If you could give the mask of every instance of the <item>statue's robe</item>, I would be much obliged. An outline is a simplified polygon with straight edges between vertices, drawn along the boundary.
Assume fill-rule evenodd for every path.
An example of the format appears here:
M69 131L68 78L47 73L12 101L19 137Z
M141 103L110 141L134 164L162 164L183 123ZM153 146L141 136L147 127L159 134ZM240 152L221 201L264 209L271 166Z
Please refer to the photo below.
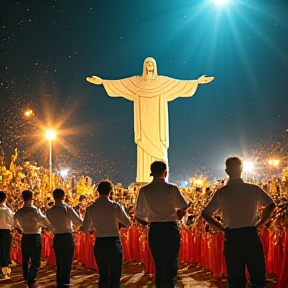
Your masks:
M155 79L144 80L140 75L118 80L103 80L104 87L108 95L112 97L123 97L134 102L134 122L135 142L137 145L137 173L136 182L150 182L152 178L150 176L150 166L152 162L159 160L164 161L168 164L168 158L167 151L169 144L168 102L180 97L189 97L194 95L198 86L197 80L180 80L174 79L164 76L159 76Z

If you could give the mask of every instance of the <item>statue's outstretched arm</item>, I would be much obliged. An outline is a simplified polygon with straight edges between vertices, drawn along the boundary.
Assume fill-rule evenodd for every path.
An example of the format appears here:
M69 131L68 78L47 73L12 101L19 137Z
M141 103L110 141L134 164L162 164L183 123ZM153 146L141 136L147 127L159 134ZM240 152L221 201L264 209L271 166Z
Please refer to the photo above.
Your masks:
M207 77L205 76L207 75L203 75L199 77L197 81L199 85L200 84L206 84L214 80L214 77L213 76Z
M97 76L93 76L91 77L87 77L86 80L91 83L98 85L99 85L103 84L103 80L99 77Z

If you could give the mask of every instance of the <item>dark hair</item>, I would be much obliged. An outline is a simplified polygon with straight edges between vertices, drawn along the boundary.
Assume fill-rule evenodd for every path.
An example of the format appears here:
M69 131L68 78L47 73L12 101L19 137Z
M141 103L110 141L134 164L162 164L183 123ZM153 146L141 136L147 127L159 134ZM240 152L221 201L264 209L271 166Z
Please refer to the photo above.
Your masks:
M84 195L80 195L79 199L80 203L83 199L86 199L86 196Z
M112 183L108 181L103 181L101 182L100 182L97 188L97 192L98 191L100 195L108 195L109 193L113 188Z
M33 192L29 190L24 190L22 193L22 197L24 201L32 200L33 196Z
M0 203L4 202L7 197L6 193L4 191L0 191Z
M239 164L237 165L242 166L242 162L240 158L235 156L231 156L233 157L228 157L225 162L225 164L226 168L227 168L232 165Z
M64 197L65 193L62 189L58 188L54 190L53 193L53 198L56 199L60 199Z
M150 176L158 176L162 175L162 174L166 169L167 171L167 166L165 162L161 161L156 161L151 164L150 169L151 171Z

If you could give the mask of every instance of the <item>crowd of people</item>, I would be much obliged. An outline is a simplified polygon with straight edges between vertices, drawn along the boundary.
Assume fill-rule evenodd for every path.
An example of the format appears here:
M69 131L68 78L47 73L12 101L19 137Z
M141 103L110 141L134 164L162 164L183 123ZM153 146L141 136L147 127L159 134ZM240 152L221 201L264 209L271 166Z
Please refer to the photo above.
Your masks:
M36 280L37 272L40 266L41 250L40 239L41 227L58 236L54 237L53 248L56 256L57 272L56 280L59 287L68 287L70 282L70 274L74 248L72 232L77 231L89 232L97 227L95 239L101 239L103 235L114 238L110 244L95 241L94 253L100 274L100 286L118 287L121 275L121 260L115 267L115 276L108 278L109 272L107 268L117 258L122 259L119 246L118 234L111 228L115 223L106 224L101 228L102 224L97 222L101 217L93 212L92 206L105 198L115 202L104 201L100 206L107 205L109 211L109 203L116 203L117 219L121 219L119 228L134 225L140 226L150 223L149 245L154 242L154 248L150 247L156 269L156 287L174 287L178 264L172 263L169 270L162 262L159 247L163 247L163 230L168 233L166 239L171 238L172 233L177 219L177 227L193 230L197 229L212 233L219 233L223 220L221 213L214 211L213 218L218 224L213 223L209 217L203 211L219 189L226 186L226 180L218 181L216 185L212 186L202 182L194 183L189 188L180 188L181 196L175 206L179 208L176 214L170 219L164 221L158 214L153 216L151 221L151 210L147 219L145 209L141 212L138 195L142 195L144 190L136 183L126 189L119 185L112 185L107 179L100 181L100 184L93 184L91 178L83 176L78 179L73 177L67 178L54 174L51 183L49 171L28 161L19 166L15 165L17 154L12 157L9 169L6 168L2 161L0 169L0 218L5 213L1 210L6 210L5 215L10 215L10 219L0 222L0 239L8 239L0 244L2 278L6 279L10 277L11 269L11 262L7 247L17 246L21 243L23 276L29 287L37 287ZM275 233L282 227L287 225L288 179L287 169L283 169L282 179L272 179L259 185L273 200L278 209L271 210L266 220L271 216L271 220L261 223ZM169 271L171 283L165 286L162 282L164 275L163 269ZM175 262L177 250L179 254L179 243L170 244L176 248L173 259L173 253L167 253L172 257L169 261ZM162 234L158 235L160 222L174 223L161 227ZM37 220L35 228L31 228L31 220L35 216ZM111 251L112 247L118 247L114 254L106 251ZM27 217L33 217L29 220L30 226L26 227ZM67 217L67 221L58 221ZM100 231L104 231L102 235L97 235ZM111 257L109 263L105 257ZM24 211L28 206L31 211ZM236 285L231 287L243 287L240 285ZM158 204L154 197L153 203ZM30 260L31 266L27 268ZM2 228L1 223L6 223ZM111 247L107 250L106 245ZM261 215L256 215L260 219ZM64 256L63 251L67 252Z

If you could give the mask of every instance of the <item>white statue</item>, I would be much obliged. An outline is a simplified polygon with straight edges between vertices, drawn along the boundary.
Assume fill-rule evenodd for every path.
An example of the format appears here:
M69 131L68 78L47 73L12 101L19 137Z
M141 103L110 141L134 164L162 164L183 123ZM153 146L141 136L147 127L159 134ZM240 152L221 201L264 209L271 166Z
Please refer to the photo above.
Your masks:
M87 77L86 80L97 85L103 84L108 95L112 97L123 97L134 102L134 122L135 142L137 145L137 173L136 182L150 182L152 178L149 176L151 163L157 160L165 161L168 164L167 150L169 146L168 109L168 102L180 97L190 97L194 95L199 84L206 84L212 81L215 77L207 77L204 75L195 80L180 80L171 78L164 76L158 76L156 62L153 58L149 57L145 59L143 66L143 72L142 76L135 76L118 80L104 80L97 76Z

